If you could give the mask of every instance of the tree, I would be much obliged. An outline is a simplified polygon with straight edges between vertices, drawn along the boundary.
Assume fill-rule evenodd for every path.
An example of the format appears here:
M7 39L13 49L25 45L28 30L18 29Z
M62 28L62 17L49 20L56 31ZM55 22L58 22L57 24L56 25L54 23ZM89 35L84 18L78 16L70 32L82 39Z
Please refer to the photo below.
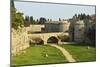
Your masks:
M41 17L39 21L39 24L43 24L47 21L46 18L42 17Z
M39 22L38 18L36 21L37 22Z
M22 27L23 24L24 26L24 22L23 13L17 12L17 11L14 5L14 1L12 0L11 1L11 16L12 26L14 29L18 29L18 27Z
M25 21L28 22L29 22L29 16L25 16Z
M76 19L77 18L77 14L75 14Z
M59 21L61 21L61 18L59 18Z
M33 24L34 24L33 20L33 16L30 16L30 23Z
M49 22L49 19L48 20Z
M76 14L72 17L75 19L77 19L77 14Z
M90 16L88 15L87 14L86 19L90 19Z
M30 24L30 20L29 16L25 16L24 23L25 28L26 27L30 25L31 23Z

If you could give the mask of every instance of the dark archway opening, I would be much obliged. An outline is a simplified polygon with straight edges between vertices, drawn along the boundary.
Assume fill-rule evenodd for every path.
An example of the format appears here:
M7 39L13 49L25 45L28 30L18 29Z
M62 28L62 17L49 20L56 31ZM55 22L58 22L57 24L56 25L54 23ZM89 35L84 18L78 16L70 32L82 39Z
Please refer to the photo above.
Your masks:
M43 45L44 43L44 41L40 38L36 37L38 38L32 38L30 42L30 46L37 45Z
M54 43L58 44L58 39L56 37L52 36L53 37L48 38L47 43Z

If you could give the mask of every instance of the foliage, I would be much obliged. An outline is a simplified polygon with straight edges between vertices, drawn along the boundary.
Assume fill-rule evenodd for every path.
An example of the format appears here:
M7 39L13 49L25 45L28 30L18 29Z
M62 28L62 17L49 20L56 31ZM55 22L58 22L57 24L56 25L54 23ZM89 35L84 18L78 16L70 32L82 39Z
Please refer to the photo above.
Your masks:
M33 22L33 16L30 16L30 22Z
M34 21L33 16L25 16L24 22L25 20L25 26L29 26L31 24L36 24L35 19Z
M85 13L81 14L83 13L77 15L76 13L73 17L73 19L79 20L83 20L88 19L89 20L91 18L90 15L86 15Z
M28 22L29 22L29 16L25 16L25 21Z
M13 0L11 0L11 5L12 3L11 8L11 16L12 22L12 26L14 29L18 29L18 27L22 27L22 26L24 23L23 13L17 12L16 7L15 9Z
M59 18L59 21L61 21L61 18Z
M47 21L46 18L42 17L40 17L39 21L37 18L36 22L33 18L33 16L25 16L25 24L29 26L31 24L43 24Z
M35 20L33 20L33 16L30 16L30 22L31 24L35 24Z
M42 17L41 17L39 21L39 24L43 24L47 21L46 18Z

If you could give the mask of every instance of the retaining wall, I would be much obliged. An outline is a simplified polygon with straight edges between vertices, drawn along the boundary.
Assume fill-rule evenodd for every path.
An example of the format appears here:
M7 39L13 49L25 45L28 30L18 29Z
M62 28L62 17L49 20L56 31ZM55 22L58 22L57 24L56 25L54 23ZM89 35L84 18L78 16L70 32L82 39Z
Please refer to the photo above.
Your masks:
M12 44L11 45L11 49L12 55L15 55L19 53L23 50L29 47L29 41L26 29L24 28L21 29L21 28L17 30L13 29L12 30L11 35L12 35L11 39L12 38L11 40Z

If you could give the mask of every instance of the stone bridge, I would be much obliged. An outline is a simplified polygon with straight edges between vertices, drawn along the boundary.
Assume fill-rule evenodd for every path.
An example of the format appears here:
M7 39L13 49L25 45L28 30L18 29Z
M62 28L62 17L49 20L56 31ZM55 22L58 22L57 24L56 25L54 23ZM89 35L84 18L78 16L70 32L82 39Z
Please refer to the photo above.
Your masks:
M44 44L46 44L50 41L48 40L56 41L56 43L60 44L61 42L61 40L57 37L60 35L65 35L69 36L69 33L58 32L55 32L51 33L38 33L28 34L28 36L31 42L32 40L32 38L36 38L37 37L42 39Z

